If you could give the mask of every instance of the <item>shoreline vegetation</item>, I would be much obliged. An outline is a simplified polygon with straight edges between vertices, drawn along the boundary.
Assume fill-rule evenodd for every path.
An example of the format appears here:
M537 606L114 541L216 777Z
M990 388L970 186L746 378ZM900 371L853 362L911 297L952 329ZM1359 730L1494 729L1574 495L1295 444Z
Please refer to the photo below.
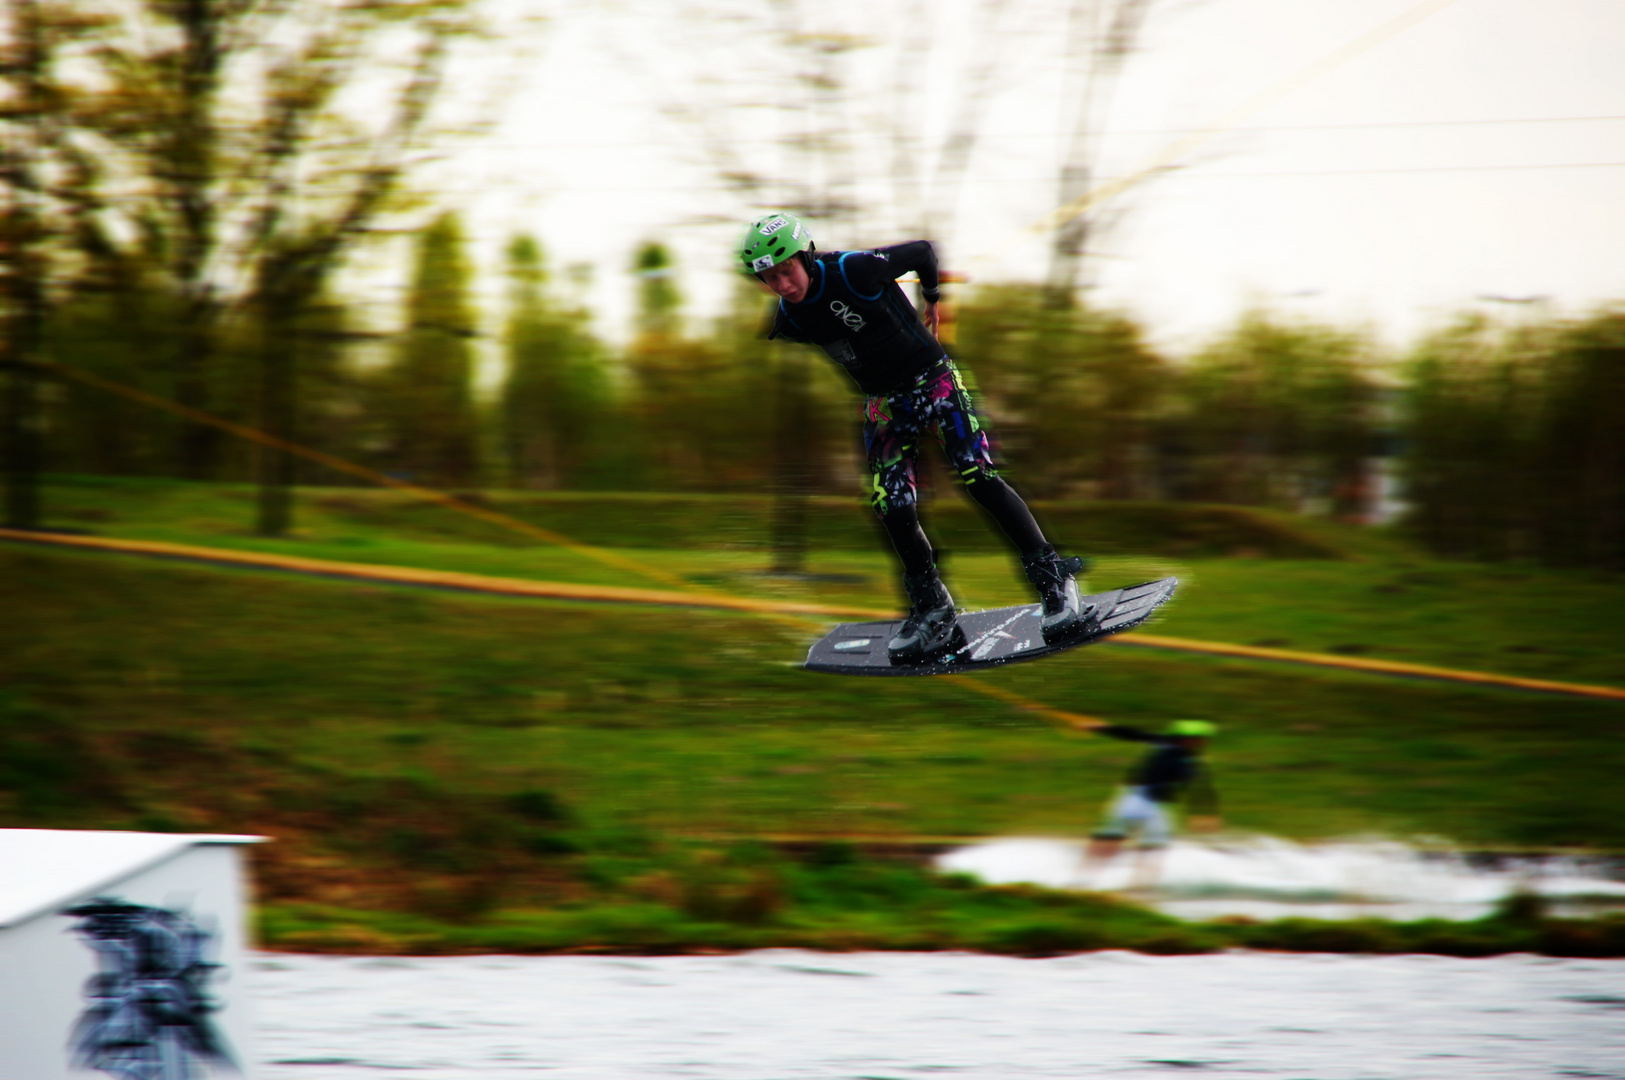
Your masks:
M1228 917L1198 922L1167 916L1110 895L1019 885L989 886L972 878L865 858L845 845L830 844L792 860L760 847L676 849L589 859L587 871L619 896L543 909L500 910L472 918L298 904L267 904L256 911L259 946L272 951L388 955L545 954L662 955L796 948L820 951L966 951L1029 957L1117 949L1160 955L1200 954L1235 949L1295 952L1379 954L1418 953L1470 957L1523 953L1570 957L1625 958L1625 912L1589 918L1553 918L1540 897L1514 893L1484 918L1469 921Z
M1625 917L1557 918L1527 895L1474 922L1181 921L1106 895L982 884L862 850L836 837L1079 835L1132 758L1110 741L1057 731L1028 712L956 690L953 680L859 680L809 676L796 668L810 634L743 615L475 597L0 544L0 740L0 827L256 832L274 839L253 853L260 944L306 952L696 952L763 948L971 950L1033 956L1105 948L1194 953L1226 949L1625 956ZM1305 841L1351 835L1444 836L1466 850L1625 850L1625 808L1606 747L1617 737L1620 704L1139 650L1096 650L991 676L1013 692L1055 707L1152 727L1178 715L1210 716L1224 727L1213 756L1235 828ZM1094 581L1175 572L1186 585L1154 632L1625 686L1618 644L1625 580L1603 573L1440 561L1385 533L1266 512L1057 503L1052 516L1110 532L1141 514L1146 535L1209 537L1200 544L1101 552ZM48 527L422 567L594 582L610 572L567 551L497 535L487 526L387 494L302 488L299 533L275 542L245 533L246 486L59 476L47 489ZM617 549L696 583L750 595L892 605L888 569L853 501L812 504L821 540L799 578L768 573L769 552L748 542L769 500L478 495L565 533L595 521L597 544L640 531L658 509L670 548ZM965 544L947 567L968 604L1018 602L1025 589L1002 555ZM794 848L691 837L812 837ZM944 498L930 512L962 513Z

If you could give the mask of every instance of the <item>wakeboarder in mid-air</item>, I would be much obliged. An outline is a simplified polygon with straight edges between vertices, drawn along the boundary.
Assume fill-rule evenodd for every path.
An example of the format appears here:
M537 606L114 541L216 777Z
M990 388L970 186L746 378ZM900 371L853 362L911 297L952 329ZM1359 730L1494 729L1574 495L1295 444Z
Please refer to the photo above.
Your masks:
M751 222L737 254L740 267L779 297L768 336L818 346L851 377L864 397L862 434L872 507L898 556L910 611L899 626L878 624L841 627L813 649L809 669L868 674L922 673L1030 659L1138 624L1173 591L1172 579L1097 597L1081 597L1076 576L1086 568L1083 558L1061 556L1045 536L1025 502L996 469L988 426L975 408L961 371L938 341L940 273L932 244L923 240L866 250L818 252L807 223L789 212L775 212ZM933 435L967 494L993 519L1017 555L1038 596L1039 607L982 612L978 625L966 625L942 579L935 550L923 531L918 512L918 466L921 443ZM917 312L896 280L911 271L918 276L923 308Z
M743 268L779 297L770 336L818 346L851 376L864 396L863 442L871 487L870 501L901 562L904 589L912 606L905 622L886 644L891 660L918 660L948 645L955 625L955 603L942 581L934 551L921 526L917 509L917 470L921 443L928 434L935 436L968 495L992 517L1018 555L1043 607L1041 633L1048 641L1067 637L1094 617L1094 608L1081 600L1075 576L1084 569L1083 559L1062 557L1047 540L1024 501L996 470L986 421L976 412L962 375L935 336L938 327L939 273L933 245L922 240L868 250L818 252L806 222L782 211L752 222L738 254ZM895 280L909 272L918 274L924 310L917 312Z

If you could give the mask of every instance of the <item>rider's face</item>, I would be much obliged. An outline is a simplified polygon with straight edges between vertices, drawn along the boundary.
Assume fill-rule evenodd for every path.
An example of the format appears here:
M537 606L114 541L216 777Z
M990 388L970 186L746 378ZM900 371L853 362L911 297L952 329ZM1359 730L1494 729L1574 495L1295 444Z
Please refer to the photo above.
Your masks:
M791 303L799 303L804 299L810 285L810 281L802 260L798 255L792 257L757 275L763 284L773 292Z

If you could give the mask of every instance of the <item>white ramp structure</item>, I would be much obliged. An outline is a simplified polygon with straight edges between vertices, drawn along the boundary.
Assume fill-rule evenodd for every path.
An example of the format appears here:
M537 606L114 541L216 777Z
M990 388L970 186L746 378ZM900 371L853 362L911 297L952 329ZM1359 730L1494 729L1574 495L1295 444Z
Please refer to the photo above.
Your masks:
M135 1080L192 1080L253 1074L247 969L243 846L264 839L250 836L0 829L0 1077L22 1080Z

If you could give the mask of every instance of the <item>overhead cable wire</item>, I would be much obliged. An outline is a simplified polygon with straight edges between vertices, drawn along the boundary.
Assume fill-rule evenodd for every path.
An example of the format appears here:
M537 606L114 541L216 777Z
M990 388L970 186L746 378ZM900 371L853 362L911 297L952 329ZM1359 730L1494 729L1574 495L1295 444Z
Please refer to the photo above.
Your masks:
M1210 124L1167 146L1134 172L1096 187L1074 200L1056 208L1027 227L1025 234L1040 235L1050 232L1175 163L1195 149L1239 127L1242 121L1379 45L1457 1L1455 0L1425 0L1405 12L1328 54L1223 114Z
M151 407L158 408L225 431L255 443L313 461L333 469L396 490L456 512L559 546L595 561L663 583L708 606L736 610L803 629L816 630L826 625L826 619L812 619L811 614L836 615L840 609L727 596L702 589L680 577L636 560L427 487L391 477L386 473L106 378L77 367L56 362L37 363L43 370ZM1086 726L1097 719L1060 711L969 676L960 681L972 690L1070 727ZM414 575L426 583L467 588L474 576L420 570ZM610 598L634 602L661 602L635 590L620 589ZM565 588L571 596L583 595L582 591Z
M1625 121L1625 114L1554 117L1513 117L1391 121L1357 121L1342 123L1259 125L1238 125L1230 130L1242 133L1258 133L1404 129L1419 128L1528 125ZM652 147L678 147L691 145L688 141L677 139L657 139L573 141L537 140L508 140L503 147L555 150L597 149L610 150L642 150ZM1177 128L1110 128L1102 133L1107 136L1162 137L1189 135L1209 130L1205 127ZM982 134L978 138L987 141L1053 141L1056 136L1050 131L1014 131L1006 130ZM741 145L776 145L782 140L775 136L716 136L716 142ZM886 132L853 132L846 136L856 142L879 142L889 145L894 136Z
M557 532L469 502L452 495L400 479L364 465L280 437L104 377L75 366L54 362L38 363L40 369L230 433L254 443L324 465L328 468L406 493L420 499L566 549L616 569L633 572L677 589L695 589L687 580L622 555L578 541Z

